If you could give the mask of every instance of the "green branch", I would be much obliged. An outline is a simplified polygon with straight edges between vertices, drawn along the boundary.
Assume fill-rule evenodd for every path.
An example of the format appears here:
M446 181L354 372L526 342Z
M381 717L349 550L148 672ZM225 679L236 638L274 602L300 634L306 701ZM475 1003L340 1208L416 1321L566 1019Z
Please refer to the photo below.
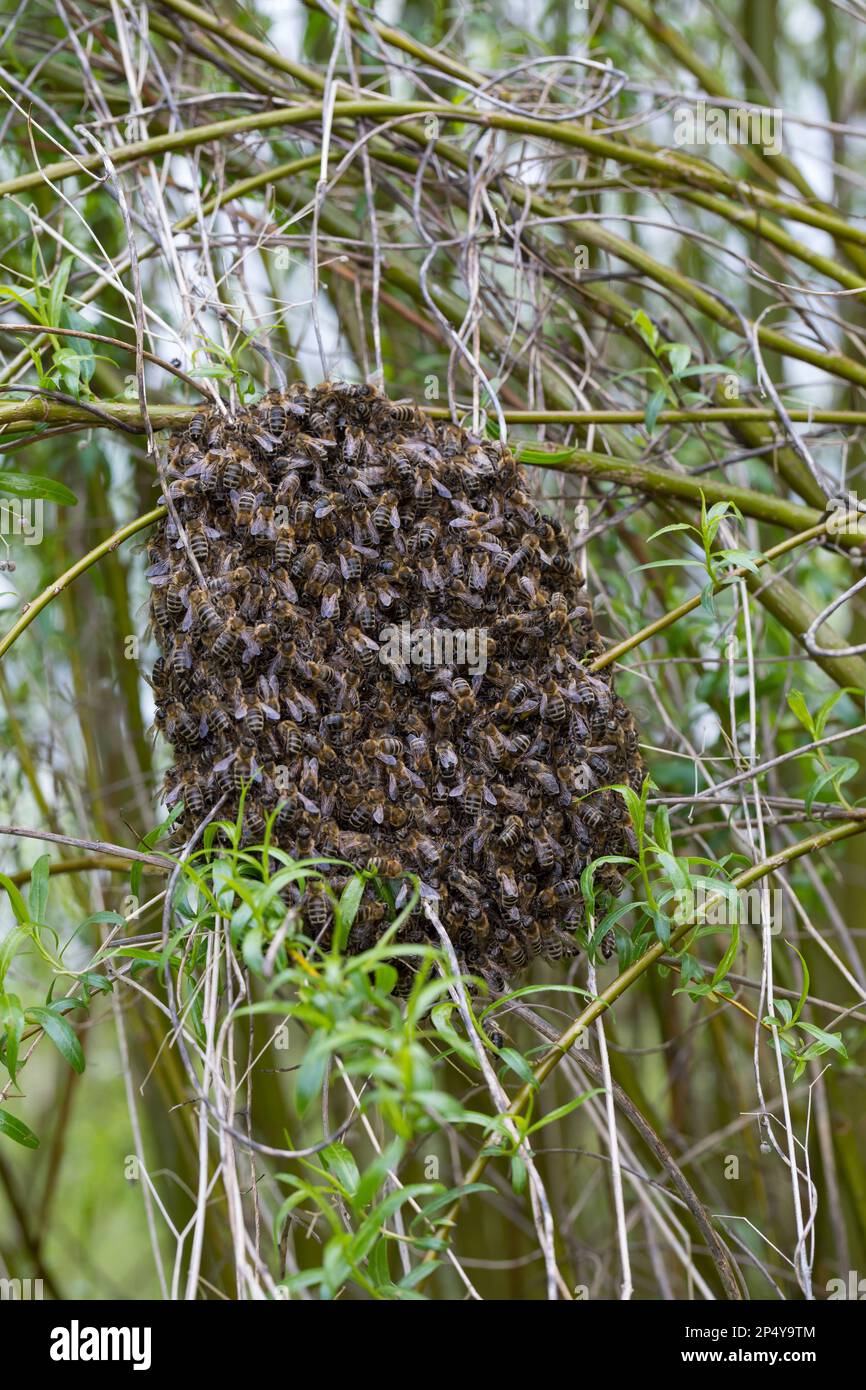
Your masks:
M4 656L18 638L43 610L77 578L106 555L112 553L122 543L166 515L166 508L160 506L127 524L82 557L71 567L50 584L32 601L25 603L20 617L0 641L0 659Z

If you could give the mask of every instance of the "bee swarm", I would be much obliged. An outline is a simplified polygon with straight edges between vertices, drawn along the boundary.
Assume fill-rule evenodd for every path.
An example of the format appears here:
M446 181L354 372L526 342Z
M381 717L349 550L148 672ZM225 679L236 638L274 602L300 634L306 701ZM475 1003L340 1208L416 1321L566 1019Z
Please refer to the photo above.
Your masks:
M152 625L161 651L153 672L157 726L173 745L176 764L166 777L167 801L184 798L183 827L189 833L224 795L220 818L234 818L246 782L245 839L260 842L267 817L276 812L272 840L298 858L320 855L372 866L386 879L411 871L434 893L462 965L498 988L537 955L553 960L576 952L573 932L583 921L579 874L598 855L631 852L635 838L615 782L640 786L642 772L633 720L606 672L591 675L586 664L602 647L561 523L537 510L513 456L498 445L364 386L328 383L271 393L230 420L215 408L196 416L187 431L172 437L165 479L173 507L149 544ZM413 663L414 640L457 630L486 640L486 667ZM369 887L348 938L350 952L369 948L388 921ZM330 909L328 895L309 888L301 908L309 934L328 940ZM427 920L417 909L400 940L427 941ZM408 624L413 647L386 644L383 629ZM597 871L601 886L615 892L620 885L615 864ZM330 868L328 883L339 894L347 875Z

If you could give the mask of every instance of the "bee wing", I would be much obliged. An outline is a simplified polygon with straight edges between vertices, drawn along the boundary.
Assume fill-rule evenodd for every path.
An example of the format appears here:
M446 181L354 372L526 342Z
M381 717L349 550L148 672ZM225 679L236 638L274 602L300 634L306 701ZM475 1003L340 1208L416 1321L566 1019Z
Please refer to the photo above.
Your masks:
M297 603L298 599L298 594L296 588L287 574L283 573L276 582L279 590L288 601L292 603Z

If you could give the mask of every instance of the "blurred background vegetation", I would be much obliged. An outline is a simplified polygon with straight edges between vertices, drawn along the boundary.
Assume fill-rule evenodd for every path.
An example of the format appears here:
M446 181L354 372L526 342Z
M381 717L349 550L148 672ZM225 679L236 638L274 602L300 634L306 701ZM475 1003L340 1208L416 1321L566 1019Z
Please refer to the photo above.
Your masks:
M834 497L857 492L863 468L866 149L863 139L866 5L838 0L589 0L583 3L320 4L6 0L0 18L0 423L6 495L46 499L41 543L5 534L15 568L0 575L0 814L2 841L0 1144L0 1278L40 1278L51 1297L357 1297L824 1298L866 1264L864 1029L863 699L862 594L804 641L815 617L861 577L859 536L820 532ZM244 402L277 382L380 379L393 400L409 397L522 445L536 496L569 526L602 632L611 646L656 625L617 659L617 688L634 709L648 773L652 873L663 890L736 874L806 840L809 848L767 881L782 909L780 935L749 922L673 943L541 1085L531 1069L587 1003L671 929L638 904L614 920L616 957L532 969L530 996L496 1010L505 1045L474 1040L430 953L425 994L402 1016L381 956L352 971L334 959L313 983L301 949L269 973L248 942L251 919L270 942L277 927L254 893L242 921L207 876L184 884L176 947L162 955L163 869L122 857L178 848L157 797L170 750L154 739L142 519L162 502L146 416L158 451L209 391ZM725 118L748 102L771 114L782 152L751 143L680 144L683 119L701 97ZM452 1227L438 1224L490 1138L482 1122L524 1088L531 1098L533 1154L489 1153ZM189 1011L186 1059L166 1010L165 960ZM316 1144L348 1123L335 1143L307 1161L267 1152ZM817 533L762 569L766 551L810 529ZM830 736L834 742L750 776L751 769ZM676 622L664 618L694 596L702 600Z

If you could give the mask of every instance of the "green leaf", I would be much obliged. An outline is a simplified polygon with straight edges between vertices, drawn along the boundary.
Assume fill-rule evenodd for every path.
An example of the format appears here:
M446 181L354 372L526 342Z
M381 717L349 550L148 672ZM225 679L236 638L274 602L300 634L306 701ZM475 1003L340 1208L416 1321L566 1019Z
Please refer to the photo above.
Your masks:
M656 854L660 866L664 871L676 893L690 894L692 889L691 879L686 863L670 852L659 849Z
M8 299L16 303L32 318L38 323L44 323L44 319L42 315L25 296L20 295L14 288L6 284L0 284L0 300L4 299Z
M679 343L666 344L662 351L668 358L674 378L679 378L688 366L692 356L692 350L687 344Z
M475 1182L464 1186L454 1187L440 1194L427 1204L413 1218L410 1230L416 1232L429 1222L436 1213L450 1206L455 1200L464 1198L478 1192L496 1192L495 1188L487 1183Z
M25 1023L24 1013L18 997L11 994L0 996L0 1020L3 1024L4 1034L0 1041L3 1045L4 1063L13 1082L17 1082L18 1059Z
M604 1094L604 1088L594 1088L584 1092L546 1115L527 1130L527 1136L550 1124L565 1117L595 1095Z
M256 926L249 929L244 935L241 947L242 956L245 964L253 973L261 975L264 968L263 945L263 934L261 926Z
M774 1013L780 1017L784 1028L788 1028L792 1022L793 1012L793 1008L791 1002L783 998L773 1000L773 1005ZM763 1020L771 1026L778 1027L778 1020L772 1015Z
M360 1181L360 1173L354 1157L349 1149L343 1144L339 1142L334 1142L323 1150L321 1156L327 1170L331 1173L347 1194L351 1197L357 1193Z
M7 875L0 873L0 886L6 889L16 921L21 925L27 925L31 920L27 905L16 884Z
M50 855L44 854L37 859L31 870L28 904L30 919L35 923L44 923L49 889L49 877Z
M686 530L695 530L696 528L688 523L671 523L652 533L648 538L648 543L667 533Z
M499 1054L506 1064L518 1077L520 1081L534 1089L538 1089L538 1083L530 1066L522 1054L509 1047L504 1047L499 1050Z
M370 1252L367 1262L367 1268L371 1281L378 1292L385 1286L390 1285L391 1281L389 1262L389 1241L385 1238L381 1238ZM423 1264L418 1267L427 1273L427 1269Z
M814 720L815 738L822 738L827 720L837 702L845 695L858 695L863 693L857 687L845 687L834 692L823 702L817 711Z
M73 264L73 256L63 258L55 274L51 284L48 300L48 320L51 326L60 327L63 304L69 279Z
M338 930L334 932L333 945L335 953L342 953L345 949L351 928L359 909L368 880L363 873L356 873L346 884L339 899L337 915Z
M645 410L644 421L647 430L652 434L659 414L666 402L667 396L665 388L657 388L650 397Z
M408 1185L391 1192L376 1206L362 1223L348 1247L348 1255L353 1264L359 1263L373 1247L388 1219L413 1197L441 1192L441 1184L417 1183Z
M63 484L42 476L21 474L0 469L0 493L18 498L41 499L60 505L77 505L78 500L75 494Z
M26 925L20 925L9 931L0 942L0 985L3 982L13 959L23 944L31 938L31 929Z
M804 797L804 804L807 815L811 813L812 806L822 790L831 783L835 789L847 781L859 771L859 764L856 760L847 758L833 758L828 760L828 767L821 771Z
M711 985L714 989L723 981L734 963L739 945L739 926L734 922L732 928L732 939L712 977Z
M661 849L672 855L674 854L668 808L664 805L660 805L654 815L652 829L652 837Z
M643 310L637 310L634 314L631 321L646 345L655 353L659 335L657 327Z
M797 1023L804 1008L808 997L810 986L810 974L805 959L800 951L788 941L789 947L797 956L801 964L803 976L803 981L799 998L793 1014L792 1022Z
M514 1154L510 1159L511 1179L512 1187L516 1194L520 1194L526 1189L527 1177L527 1171L525 1163L519 1154Z
M85 1069L85 1057L80 1043L70 1023L51 1008L34 1007L27 1010L26 1015L27 1020L42 1027L45 1034L55 1046L60 1054L76 1073L82 1074Z
M296 1076L296 1102L299 1115L303 1115L315 1098L320 1094L326 1069L327 1053L323 1048L309 1047Z
M830 1033L811 1023L800 1021L797 1025L801 1031L805 1032L814 1037L819 1041L823 1049L834 1051L844 1059L848 1061L848 1054L841 1035L837 1033Z
M657 910L650 912L653 922L656 935L661 943L665 946L669 944L671 932L671 924L670 920L665 913Z
M7 1111L0 1109L0 1133L26 1148L35 1149L39 1147L39 1140L26 1124Z
M709 580L711 581L702 589L700 603L703 610L714 620L716 616L715 608L714 595L715 584L713 580Z
M799 721L813 737L817 737L815 730L815 724L802 693L798 689L793 689L788 693L787 700L788 705Z

